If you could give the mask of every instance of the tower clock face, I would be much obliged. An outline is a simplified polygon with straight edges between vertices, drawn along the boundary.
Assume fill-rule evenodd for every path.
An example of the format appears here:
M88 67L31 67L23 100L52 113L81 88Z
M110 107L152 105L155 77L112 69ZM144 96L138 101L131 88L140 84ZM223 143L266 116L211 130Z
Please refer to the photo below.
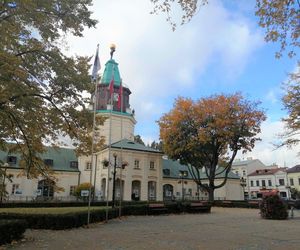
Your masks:
M114 99L114 101L118 101L119 97L119 94L118 93L114 93L113 97Z

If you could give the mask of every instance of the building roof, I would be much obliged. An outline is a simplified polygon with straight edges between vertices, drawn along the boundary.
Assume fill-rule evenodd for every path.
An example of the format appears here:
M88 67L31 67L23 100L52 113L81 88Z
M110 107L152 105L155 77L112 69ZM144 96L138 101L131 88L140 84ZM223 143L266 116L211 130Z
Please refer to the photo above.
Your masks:
M41 158L44 159L51 159L53 160L53 164L52 169L56 171L64 171L77 172L80 171L76 168L71 168L70 166L70 162L76 162L78 161L76 156L75 153L74 149L64 148L60 148L46 147L47 151L45 153L41 154ZM19 168L19 163L21 158L20 154L16 153L12 153L8 155L8 153L3 151L0 151L0 160L4 162L7 162L7 156L13 156L17 157L17 161L16 164L9 165L9 168Z
M270 175L274 175L276 173L280 171L286 171L286 168L272 168L268 169L263 169L257 170L249 174L248 176L255 176Z
M109 84L111 82L112 78L113 76L114 78L114 86L120 86L121 79L119 70L118 65L118 63L113 59L111 59L106 62L104 72L101 79L101 83L105 84Z
M291 168L287 169L287 173L299 173L300 171L300 165L297 165Z
M232 164L232 166L247 165L254 162L259 161L260 163L260 160L256 159L251 159L247 160L235 160Z
M188 167L185 165L180 164L179 161L176 161L168 159L164 159L162 160L163 172L163 177L166 178L181 178L179 174L180 174L180 171L188 171L188 176L185 178L189 179L192 179L192 177L189 172ZM240 177L234 173L230 171L228 175L228 178L231 179L240 179ZM225 177L225 172L224 172L217 176L216 175L216 179L223 178ZM200 178L203 179L207 179L205 172L201 172L201 174ZM218 168L215 172L220 173L222 170L222 168ZM169 169L170 174L168 175L166 175L166 171L163 170L168 169Z
M146 152L157 153L162 154L162 152L156 149L151 148L144 145L127 139L122 139L124 140L121 140L112 144L111 147L114 148L120 148L129 150L140 151Z

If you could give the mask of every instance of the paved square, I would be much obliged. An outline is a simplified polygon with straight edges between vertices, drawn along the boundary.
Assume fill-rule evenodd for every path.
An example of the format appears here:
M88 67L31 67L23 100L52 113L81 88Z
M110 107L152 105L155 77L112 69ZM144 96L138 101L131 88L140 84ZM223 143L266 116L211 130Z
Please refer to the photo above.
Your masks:
M172 215L150 216L135 216L125 217L121 220L117 219L111 221L107 224L93 224L89 229L83 228L61 231L39 230L28 230L26 233L26 241L19 243L12 248L17 249L108 249L151 249L155 250L164 249L270 249L300 249L300 211L295 210L295 218L283 221L273 220L265 220L260 218L259 210L255 209L223 208L217 208L215 206L210 214L192 214Z

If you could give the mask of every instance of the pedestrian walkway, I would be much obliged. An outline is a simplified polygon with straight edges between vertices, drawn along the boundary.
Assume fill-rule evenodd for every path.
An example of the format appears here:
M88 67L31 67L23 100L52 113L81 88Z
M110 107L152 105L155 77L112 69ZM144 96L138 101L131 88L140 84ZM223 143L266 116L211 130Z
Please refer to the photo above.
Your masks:
M279 249L299 249L300 243L300 210L294 210L294 218L287 220L265 220L260 218L259 209L221 208L213 207L211 214L192 214L149 216L133 216L112 220L107 224L94 224L88 229L84 228L62 231L38 230L28 230L26 233L26 240L13 246L13 249L98 249L110 250L119 249L149 249L153 250L168 249L214 249L218 250L225 249L270 249L274 250Z

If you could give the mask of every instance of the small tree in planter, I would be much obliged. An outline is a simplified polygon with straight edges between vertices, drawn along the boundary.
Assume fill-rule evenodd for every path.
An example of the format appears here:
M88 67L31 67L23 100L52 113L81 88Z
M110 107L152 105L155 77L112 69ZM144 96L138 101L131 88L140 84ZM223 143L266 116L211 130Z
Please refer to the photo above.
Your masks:
M280 197L276 194L271 194L267 195L264 195L264 196L261 203L260 204L260 213L262 218L267 219L274 219L283 220L288 218L288 213L286 204L284 203Z

